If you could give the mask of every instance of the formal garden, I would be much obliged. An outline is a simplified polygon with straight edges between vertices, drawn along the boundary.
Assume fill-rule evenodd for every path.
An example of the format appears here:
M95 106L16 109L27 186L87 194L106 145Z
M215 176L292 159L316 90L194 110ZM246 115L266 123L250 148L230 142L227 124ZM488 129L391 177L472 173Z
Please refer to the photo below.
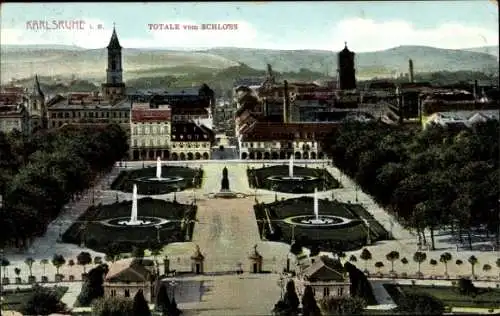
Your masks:
M2 310L11 310L19 312L25 315L47 315L52 313L65 311L66 307L60 301L64 294L68 291L68 287L57 286L51 287L47 287L33 286L35 287L11 290L2 290Z
M331 201L326 199L318 200L319 219L325 218L326 224L314 224L313 203L313 198L309 197L296 198L272 202L267 204L261 203L254 205L254 209L261 235L264 239L289 243L293 240L302 246L328 252L351 251L362 247L367 244L368 236L372 243L381 240L389 240L389 233L361 205ZM369 237L366 222L369 222Z
M293 177L290 177L290 169L288 165L275 165L256 169L252 168L247 169L247 175L250 187L286 193L294 193L299 194L312 193L316 189L320 191L332 190L341 187L340 183L324 168L313 168L297 166L293 166Z
M197 207L196 205L181 204L176 201L167 201L148 198L138 199L138 220L144 219L151 223L150 225L132 225L120 224L120 219L127 220L131 217L132 201L124 201L106 205L90 206L80 217L62 236L63 243L84 244L93 250L106 253L111 244L117 245L121 252L130 252L134 246L147 247L152 242L157 242L163 244L190 240L193 230Z
M478 288L474 286L473 282L467 279L461 279L457 281L453 281L453 286L412 285L384 284L384 287L391 296L397 305L400 305L401 297L416 294L420 294L424 293L432 296L441 301L445 306L452 307L492 308L498 308L500 305L500 289L496 288Z
M150 167L132 170L125 170L120 173L111 185L111 189L127 192L132 192L133 185L136 184L138 189L138 194L145 195L155 195L181 191L192 188L197 188L201 187L203 178L203 169L194 169L182 166L162 166L161 171L161 178L156 178L156 167Z

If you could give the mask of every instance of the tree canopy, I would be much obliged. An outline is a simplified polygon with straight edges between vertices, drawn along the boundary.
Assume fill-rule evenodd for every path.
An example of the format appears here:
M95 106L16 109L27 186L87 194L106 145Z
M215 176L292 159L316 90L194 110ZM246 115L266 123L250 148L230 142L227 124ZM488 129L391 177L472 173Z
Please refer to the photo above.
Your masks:
M0 244L8 243L19 247L26 244L30 239L44 234L48 225L61 211L64 205L81 194L92 185L93 180L99 175L110 170L116 161L121 159L128 151L127 134L117 124L111 124L103 128L89 127L66 127L62 129L45 131L41 130L30 136L24 136L16 132L8 134L0 133L0 193L3 197L3 205L0 209Z
M467 233L470 242L470 227L485 225L490 233L498 230L498 201L499 183L498 158L499 154L498 145L499 122L491 120L475 124L471 129L460 129L434 126L424 130L388 125L378 122L365 123L348 121L327 137L322 145L332 158L335 165L350 177L355 179L363 190L373 196L376 202L390 210L403 225L417 231L423 243L426 243L423 229L429 229L431 234L431 245L434 249L434 231L445 226L451 226L452 230L456 229L461 241L463 232Z

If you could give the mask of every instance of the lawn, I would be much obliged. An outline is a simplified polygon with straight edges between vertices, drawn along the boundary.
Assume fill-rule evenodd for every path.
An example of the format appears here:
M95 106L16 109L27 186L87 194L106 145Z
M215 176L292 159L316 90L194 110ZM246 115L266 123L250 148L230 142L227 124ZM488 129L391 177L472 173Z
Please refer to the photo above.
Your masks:
M295 225L293 234L296 240L301 240L304 246L318 245L322 251L331 251L339 246L343 251L358 249L366 245L367 234L367 230L362 218L372 221L370 227L370 236L373 242L384 239L388 239L388 234L382 226L376 222L373 222L373 217L359 205L343 203L337 201L319 200L319 215L333 215L355 220L346 226L322 228L306 227ZM269 236L269 239L278 240L283 242L290 243L292 236L292 225L282 221L289 217L301 215L313 215L313 199L309 197L299 197L301 198L289 199L266 204L259 204L254 206L255 215L258 221L259 231L262 231L264 223L268 226L265 210L267 208L274 230L280 232L274 236ZM265 227L264 230L270 230Z
M277 165L256 169L247 169L247 175L250 187L269 190L286 193L313 193L315 188L321 191L329 190L339 188L340 184L326 169L320 168L308 168L306 167L294 166L294 176L307 176L314 177L317 179L306 181L288 181L284 180L280 181L273 181L267 178L273 176L289 176L289 169L288 165Z
M203 170L179 166L162 166L162 177L180 177L184 179L174 182L151 181L145 180L148 178L152 178L156 177L156 167L152 167L130 170L125 170L120 173L113 182L111 186L111 190L117 190L127 192L132 192L133 185L137 183L138 194L146 195L165 194L176 191L181 191L187 189L201 187L203 176Z
M478 294L474 297L460 294L457 288L452 286L432 286L408 285L384 284L384 286L397 305L401 295L418 292L421 293L427 293L441 300L446 306L455 307L465 307L488 308L498 308L500 305L500 289L478 288Z
M173 242L185 241L186 227L182 228L180 220L185 219L190 220L195 218L197 209L196 205L189 205L148 198L143 198L138 200L138 216L151 216L171 220L173 221L164 225L158 230L153 227L144 228L138 227L111 227L103 225L100 221L113 218L122 217L129 217L131 212L131 201L127 201L106 205L91 206L80 217L62 236L64 242L77 244L78 246L83 239L89 248L101 252L106 250L110 243L115 243L120 244L123 252L129 252L132 245L147 245L148 242L155 240L159 237L161 242L165 244ZM188 228L190 236L193 231L194 223L190 223Z
M2 310L14 310L20 312L22 307L29 298L33 292L33 288L24 288L26 289L12 290L5 290L2 292L3 296L2 306ZM56 293L59 300L63 297L64 294L68 291L68 287L62 287L58 286L53 288L52 288Z

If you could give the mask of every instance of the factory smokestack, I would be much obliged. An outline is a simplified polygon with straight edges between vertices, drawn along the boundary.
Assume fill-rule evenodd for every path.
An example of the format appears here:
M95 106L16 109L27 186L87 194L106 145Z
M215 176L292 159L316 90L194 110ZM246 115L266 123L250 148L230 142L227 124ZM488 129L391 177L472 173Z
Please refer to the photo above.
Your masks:
M473 93L474 99L477 100L478 98L479 89L478 80L474 80Z
M410 83L414 83L414 67L412 59L409 59L409 81Z
M285 79L284 84L284 96L283 115L283 121L284 123L288 123L289 121L289 114L290 116L289 109L289 102L288 87L288 83Z

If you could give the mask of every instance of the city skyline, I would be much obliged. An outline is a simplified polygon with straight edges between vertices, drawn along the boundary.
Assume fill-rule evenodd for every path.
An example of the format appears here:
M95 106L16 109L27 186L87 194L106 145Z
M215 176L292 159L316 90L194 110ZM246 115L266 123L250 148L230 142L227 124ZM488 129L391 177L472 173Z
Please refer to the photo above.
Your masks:
M68 45L91 49L104 47L108 44L114 22L122 45L127 48L196 49L219 47L261 48L286 50L297 49L340 50L347 43L352 50L359 52L383 50L403 45L430 46L448 49L457 49L498 45L498 9L492 1L438 1L434 2L322 2L295 3L287 2L274 3L270 2L222 3L199 3L151 4L145 3L97 4L3 4L1 29L2 45ZM29 21L83 21L86 27L82 30L35 30L28 27ZM197 25L202 24L237 24L237 30L199 31L182 29L182 25ZM180 24L180 30L151 30L151 24ZM89 25L100 25L103 29L89 29ZM140 9L141 16L136 16ZM297 24L301 20L306 22Z

